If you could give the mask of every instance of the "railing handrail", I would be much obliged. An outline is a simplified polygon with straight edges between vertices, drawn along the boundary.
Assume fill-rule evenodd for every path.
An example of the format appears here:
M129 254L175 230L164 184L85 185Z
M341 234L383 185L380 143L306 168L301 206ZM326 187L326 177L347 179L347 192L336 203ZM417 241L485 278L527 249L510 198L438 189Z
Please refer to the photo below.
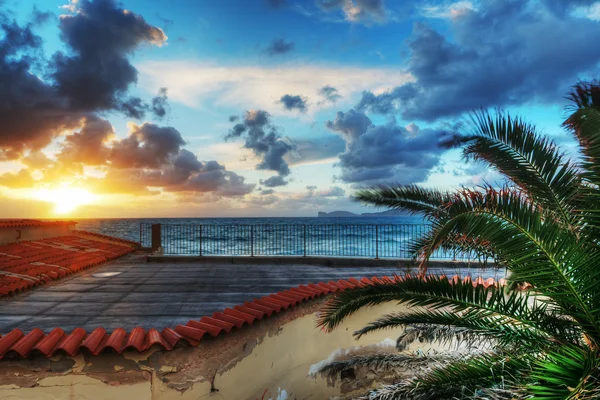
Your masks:
M140 243L146 248L151 236L160 241L160 246L153 244L154 248L163 247L165 254L184 254L200 256L211 255L243 255L251 257L257 255L337 256L379 258L412 258L410 243L425 232L432 225L426 222L420 223L332 223L328 221L323 223L254 223L248 224L230 223L172 222L157 224L146 222L140 222ZM458 259L472 259L472 254L460 254L438 251L435 258ZM149 232L158 229L152 236Z

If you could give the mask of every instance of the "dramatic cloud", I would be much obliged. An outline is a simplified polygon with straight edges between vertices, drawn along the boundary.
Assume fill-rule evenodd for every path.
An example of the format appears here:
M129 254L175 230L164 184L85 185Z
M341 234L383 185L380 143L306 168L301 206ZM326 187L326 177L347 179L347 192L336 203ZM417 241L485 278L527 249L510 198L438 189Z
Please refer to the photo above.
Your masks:
M294 48L294 43L290 41L287 41L281 38L273 40L267 48L266 50L268 54L272 56L285 54L292 51Z
M132 167L139 168L157 168L164 164L170 159L176 156L185 143L179 131L171 127L161 127L157 125L149 123L145 123L140 126L133 124L130 125L130 135L112 146L111 163L117 167L122 168Z
M324 100L318 104L320 104L328 102L330 103L334 103L341 98L341 96L336 88L332 86L328 85L325 86L319 89L318 93L323 99Z
M146 23L142 17L120 8L113 0L82 0L66 7L70 14L62 16L59 21L60 35L69 52L56 52L47 63L43 58L41 38L32 32L32 25L44 22L48 17L34 10L34 22L21 27L8 16L0 12L0 117L3 126L0 135L0 158L16 159L28 149L38 150L49 144L52 139L64 131L80 127L82 119L91 118L95 112L117 110L128 116L139 118L151 107L141 99L128 94L129 86L137 82L137 71L127 59L142 44L162 45L167 39L161 30ZM48 72L44 79L34 73L42 69ZM160 114L160 100L157 109Z
M589 19L575 16L570 12L572 3L554 0L536 2L529 7L517 0L486 0L481 2L476 10L466 7L449 20L452 37L448 38L430 26L420 23L416 24L413 33L406 43L409 50L408 71L416 80L380 94L366 92L358 105L358 109L381 113L399 113L405 120L417 119L432 121L442 117L452 116L481 107L518 105L526 101L557 102L561 100L568 89L580 76L593 74L600 59L600 48L588 45L589 38L600 35L600 24Z
M413 80L410 75L396 68L368 68L350 67L346 65L326 66L299 64L270 67L239 67L212 65L178 61L147 61L137 65L140 71L140 87L152 94L162 87L169 87L169 101L182 103L189 107L202 108L208 105L247 109L271 109L273 115L285 115L289 113L282 107L273 107L274 103L280 100L282 96L292 93L317 93L326 86L334 87L342 98L338 100L338 106L346 102L348 107L353 106L354 97L366 90L384 91ZM334 102L324 101L307 110L307 116L323 108L331 108Z
M268 179L264 180L261 179L259 182L260 184L270 188L275 187L287 185L289 183L284 178L278 175L274 175L276 176L269 177Z
M329 12L340 10L347 21L355 23L363 23L368 24L372 22L376 22L381 23L386 21L387 17L387 12L384 6L383 0L316 0L316 4L324 11Z
M143 115L143 105L135 98L127 98L125 94L130 85L137 81L137 70L129 63L128 55L139 46L146 43L160 46L166 42L167 38L162 29L148 25L142 17L118 7L113 0L105 0L95 1L83 0L77 3L78 8L75 13L63 16L60 21L61 38L71 49L73 54L69 55L59 52L54 55L53 60L55 69L53 76L59 93L69 99L70 106L75 109L90 110L120 109L135 117Z
M53 137L64 129L75 127L79 124L79 116L73 114L57 96L55 90L33 74L29 72L36 62L35 57L41 49L42 43L41 38L33 33L30 26L21 27L7 17L0 14L0 88L0 120L2 124L0 131L0 159L4 158L13 159L17 158L27 149L40 149L49 144Z
M279 102L283 105L286 110L297 110L303 113L307 111L307 98L297 95L292 95L286 94L280 98Z
M162 87L164 88L160 88L158 96L154 97L152 100L151 109L154 115L158 118L164 117L167 113L167 109L168 105L167 102L168 98L167 93L167 88Z
M65 137L61 152L57 156L62 162L69 163L84 163L88 165L100 165L105 163L109 156L110 151L106 144L107 141L114 137L114 131L112 125L106 120L93 116L89 116L83 122L83 126L80 131L72 134Z
M438 145L449 133L428 129L420 129L414 124L409 125L409 129L390 123L383 125L375 126L366 115L354 110L350 110L346 113L338 112L335 120L326 122L327 128L341 135L346 142L346 151L339 155L339 164L341 168L340 180L359 186L366 186L387 181L405 184L421 182L427 178L431 171L439 162L441 153L445 150Z
M250 110L245 113L242 121L234 126L224 138L228 140L245 137L244 147L252 150L254 154L262 158L262 161L255 167L259 170L267 170L276 171L280 177L286 176L290 174L289 164L283 159L285 155L294 149L294 144L282 138L278 130L271 122L269 113L263 110Z

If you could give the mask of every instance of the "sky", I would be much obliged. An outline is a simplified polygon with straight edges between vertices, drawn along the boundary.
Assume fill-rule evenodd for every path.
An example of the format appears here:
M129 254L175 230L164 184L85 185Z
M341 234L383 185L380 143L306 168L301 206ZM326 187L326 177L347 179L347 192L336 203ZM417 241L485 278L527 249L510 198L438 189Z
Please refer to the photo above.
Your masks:
M0 0L0 218L250 217L315 216L318 211L372 211L350 199L356 189L382 184L415 184L446 189L501 182L501 176L482 165L464 162L459 151L440 145L451 136L469 132L469 115L477 109L500 109L523 117L555 140L564 151L575 152L574 142L560 126L565 117L566 94L575 82L597 78L600 47L592 44L600 34L600 0L495 0L451 1L363 0L123 0Z

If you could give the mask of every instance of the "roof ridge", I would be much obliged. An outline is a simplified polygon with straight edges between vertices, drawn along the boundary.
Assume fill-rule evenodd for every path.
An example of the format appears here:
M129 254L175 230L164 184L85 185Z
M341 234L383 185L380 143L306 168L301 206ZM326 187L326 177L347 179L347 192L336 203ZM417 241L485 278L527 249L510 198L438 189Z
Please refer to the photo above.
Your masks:
M406 276L393 275L391 278L387 276L356 279L352 278L335 281L304 284L243 303L208 316L204 316L197 320L191 320L185 325L178 325L173 328L164 328L161 333L153 327L147 331L140 327L133 328L128 334L124 328L117 328L110 333L100 326L88 334L83 328L75 328L69 335L60 328L55 328L46 335L40 328L35 328L26 334L19 329L14 329L4 336L0 336L0 359L7 357L19 357L24 358L37 353L50 357L57 353L63 353L72 356L81 351L96 355L108 351L119 353L132 348L140 353L154 346L159 346L166 350L171 350L182 342L195 347L204 337L215 337L241 328L245 325L251 325L256 321L292 308L303 302L323 296L353 288L379 284L386 285L402 281ZM506 284L504 279L496 280L492 278L484 279L480 277L474 280L470 277L461 278L456 275L445 278L452 282L460 281L486 287Z

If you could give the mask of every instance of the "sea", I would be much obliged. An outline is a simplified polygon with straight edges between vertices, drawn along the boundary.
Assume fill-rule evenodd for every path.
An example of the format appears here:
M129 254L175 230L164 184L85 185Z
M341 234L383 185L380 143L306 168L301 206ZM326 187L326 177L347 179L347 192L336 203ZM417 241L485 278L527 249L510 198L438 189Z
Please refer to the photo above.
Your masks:
M89 231L139 242L145 247L151 247L151 225L161 224L161 240L164 253L178 255L216 255L223 256L236 255L249 256L253 255L280 256L314 256L409 259L413 257L412 244L431 228L423 218L414 216L370 217L308 217L286 218L135 218L113 219L78 219L77 229ZM482 273L490 268L496 277L504 277L505 271L493 267L493 260L480 260L472 254L465 254L437 251L430 259L468 261L467 269L474 268ZM455 271L463 276L466 271ZM455 268L463 268L457 264Z
M161 224L163 251L167 254L194 255L304 255L382 258L408 258L413 254L409 251L411 242L429 229L422 218L409 216L391 217L371 217L310 217L288 218L196 218L88 219L78 220L77 229L109 235L139 242L145 247L151 247L151 224ZM452 258L454 255L440 253L437 258Z
M78 219L77 229L118 237L139 242L140 238L140 226L147 224L163 224L167 225L196 224L220 226L235 225L347 225L385 225L426 224L422 217L415 216L401 216L397 217L280 217L266 218L262 217L230 218L134 218L112 219Z

